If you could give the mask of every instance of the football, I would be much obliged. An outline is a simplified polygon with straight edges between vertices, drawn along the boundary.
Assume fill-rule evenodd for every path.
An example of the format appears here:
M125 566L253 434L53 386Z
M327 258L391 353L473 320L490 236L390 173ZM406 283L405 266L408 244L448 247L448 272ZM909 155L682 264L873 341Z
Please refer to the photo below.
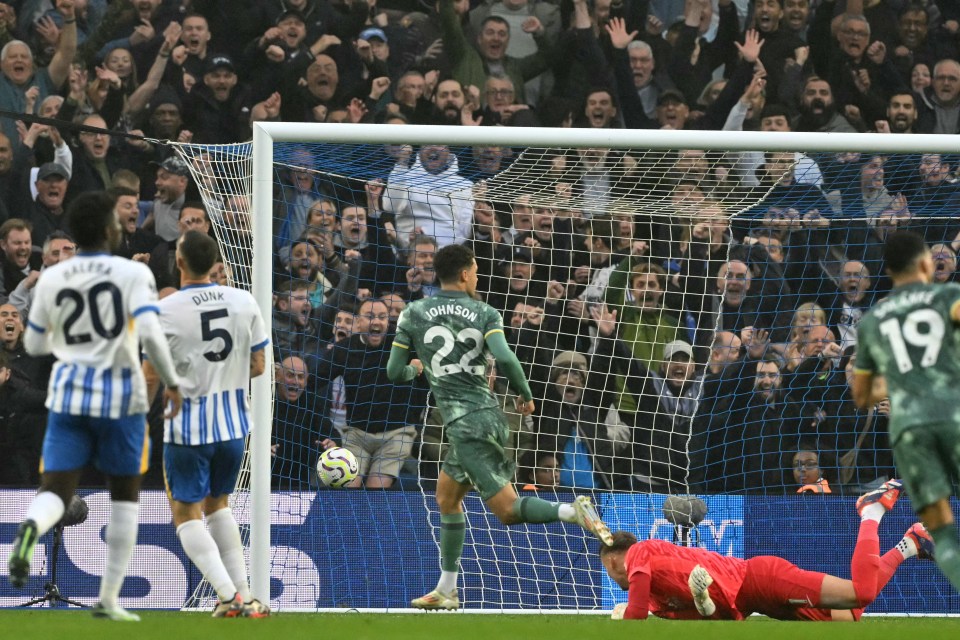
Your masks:
M333 447L322 451L317 464L318 477L323 485L333 488L341 488L356 478L359 470L357 459L348 449L340 447Z

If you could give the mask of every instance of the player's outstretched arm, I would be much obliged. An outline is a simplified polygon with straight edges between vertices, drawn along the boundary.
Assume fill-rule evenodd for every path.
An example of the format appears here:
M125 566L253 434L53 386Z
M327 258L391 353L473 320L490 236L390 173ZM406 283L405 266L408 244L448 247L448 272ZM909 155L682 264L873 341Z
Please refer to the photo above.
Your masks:
M500 331L495 331L487 335L486 343L492 354L496 360L498 369L503 371L512 387L519 395L526 410L521 409L518 402L518 409L527 416L535 409L530 388L521 364L507 343L504 334Z
M35 356L47 355L52 353L47 338L46 331L28 322L28 326L24 335L24 347L28 354Z
M878 403L881 398L874 398L872 393L874 385L874 376L873 372L860 370L855 370L853 381L851 387L851 391L855 405L862 410L867 410L874 405Z
M395 341L391 349L390 356L387 365L387 372L388 378L394 383L405 382L412 380L422 373L423 366L419 359L414 359L408 363L409 355L409 349L399 345Z

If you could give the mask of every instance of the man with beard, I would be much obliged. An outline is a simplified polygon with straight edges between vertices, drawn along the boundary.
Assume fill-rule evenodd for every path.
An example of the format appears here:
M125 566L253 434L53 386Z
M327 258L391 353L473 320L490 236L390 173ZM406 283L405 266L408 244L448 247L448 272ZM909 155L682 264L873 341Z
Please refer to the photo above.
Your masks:
M711 445L715 462L708 471L708 488L717 491L776 491L790 484L782 461L783 453L797 447L802 422L799 405L786 399L781 389L781 360L774 354L755 361L753 375L746 375L747 384L752 384L752 390L735 396L730 410L713 416Z
M892 94L887 102L886 120L876 121L876 131L880 133L916 133L914 129L918 116L918 111L916 105L916 99L913 93L907 92L900 92Z
M461 125L461 112L466 102L462 85L457 79L448 79L440 82L437 86L434 94L433 101L437 114L438 124Z
M312 390L313 385L307 364L299 357L291 355L283 359L276 367L276 390L274 406L273 475L273 489L299 491L318 486L315 476L315 468L319 451L337 445L331 438L332 428L325 415L323 398Z
M919 107L920 111L916 128L919 133L937 133L954 134L960 132L960 63L952 59L942 59L934 67L931 86L926 89L925 100L920 103Z
M851 133L857 131L844 116L837 112L830 83L817 76L810 76L805 83L800 101L800 116L794 121L793 130L807 132L846 132Z
M361 474L348 487L388 488L393 485L405 460L409 457L417 434L416 425L422 424L426 403L426 388L421 381L392 382L387 375L386 366L392 344L389 332L389 309L380 299L368 299L361 304L355 320L353 334L345 344L326 351L316 374L320 380L330 380L343 376L348 426L344 429L343 445L357 456Z
M473 220L473 203L472 183L458 174L458 160L448 147L443 145L423 145L420 150L412 167L408 167L403 163L398 163L389 174L386 189L383 195L383 210L394 213L398 247L403 249L408 246L413 233L424 233L436 238L439 249L452 243L461 244L471 237ZM423 185L430 185L428 192Z
M39 252L33 250L31 225L27 221L17 218L13 218L0 225L0 244L2 267L0 274L0 296L5 302L8 295L24 280L29 277L30 273L39 269L42 263L42 258Z
M25 217L32 225L32 239L35 244L42 244L53 231L62 229L64 225L64 201L67 196L69 173L62 165L50 162L41 166L37 174L37 179L35 183L37 195L29 207Z
M827 324L835 329L839 338L839 343L842 351L855 345L859 321L873 303L871 272L861 261L851 260L843 264L838 280L836 292L821 299L820 304L827 313Z
M117 201L116 210L121 229L121 239L116 254L149 265L157 278L161 265L153 259L153 254L158 247L165 244L162 238L137 226L137 221L139 214L139 203L138 192L131 188L116 186L107 191Z
M34 288L42 271L48 268L74 256L76 251L76 245L70 237L64 232L56 231L49 236L43 246L42 253L42 263L41 270L32 270L29 275L20 282L9 294L9 302L15 306L23 317L27 316L30 305L33 299ZM0 227L0 235L2 235L2 227ZM0 240L0 247L4 244Z
M194 132L193 143L226 144L251 139L250 121L250 112L252 105L251 93L248 84L239 82L232 58L218 53L207 60L202 80L185 96L184 109L187 127Z

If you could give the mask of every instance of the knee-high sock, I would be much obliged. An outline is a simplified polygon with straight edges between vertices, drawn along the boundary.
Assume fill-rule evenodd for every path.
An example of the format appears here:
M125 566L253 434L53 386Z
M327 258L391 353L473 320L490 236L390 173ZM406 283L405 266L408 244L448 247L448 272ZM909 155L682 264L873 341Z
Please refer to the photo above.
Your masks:
M463 512L441 515L440 541L441 563L442 574L436 590L448 594L456 589L459 566L465 539L465 516Z
M243 551L243 546L238 525L233 515L232 510L228 507L207 515L206 522L210 533L218 548L221 559L237 591L245 602L250 602L252 597L250 592L246 562Z
M108 548L106 564L101 582L99 595L100 603L108 609L118 606L118 598L137 536L138 528L138 503L125 501L112 501L111 512L105 535Z
M903 553L898 547L894 547L884 554L880 559L879 569L877 579L877 595L881 592L892 578L898 568L906 558Z
M54 526L62 517L65 510L65 506L61 498L53 492L48 491L44 491L37 494L33 499L24 520L32 520L36 523L38 536L41 536Z
M860 525L857 541L851 562L851 573L853 585L859 607L866 607L875 599L878 592L878 577L881 565L879 551L878 527L879 522L869 519L863 519Z
M237 589L221 559L220 552L214 539L204 526L202 519L188 520L176 528L176 532L185 551L188 556L214 588L221 602L227 602L233 599L237 593Z
M942 572L956 589L960 590L960 541L958 541L958 532L956 524L951 524L935 529L928 530L935 542L935 560Z
M530 523L541 523L554 522L560 519L560 504L546 501L542 499L534 497L520 497L513 504L513 511L519 522Z

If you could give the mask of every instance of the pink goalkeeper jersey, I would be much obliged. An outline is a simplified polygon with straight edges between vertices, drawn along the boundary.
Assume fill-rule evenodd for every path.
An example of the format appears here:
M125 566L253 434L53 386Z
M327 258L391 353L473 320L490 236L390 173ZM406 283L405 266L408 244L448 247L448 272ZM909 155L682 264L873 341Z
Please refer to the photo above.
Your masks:
M678 546L664 540L654 539L636 543L628 551L625 557L625 565L628 580L637 573L650 575L650 588L647 606L652 614L664 618L702 618L696 611L688 583L689 576L695 565L702 565L715 580L709 591L717 609L714 618L740 620L745 616L736 609L736 599L746 572L746 561L703 549ZM645 604L630 602L631 606Z

